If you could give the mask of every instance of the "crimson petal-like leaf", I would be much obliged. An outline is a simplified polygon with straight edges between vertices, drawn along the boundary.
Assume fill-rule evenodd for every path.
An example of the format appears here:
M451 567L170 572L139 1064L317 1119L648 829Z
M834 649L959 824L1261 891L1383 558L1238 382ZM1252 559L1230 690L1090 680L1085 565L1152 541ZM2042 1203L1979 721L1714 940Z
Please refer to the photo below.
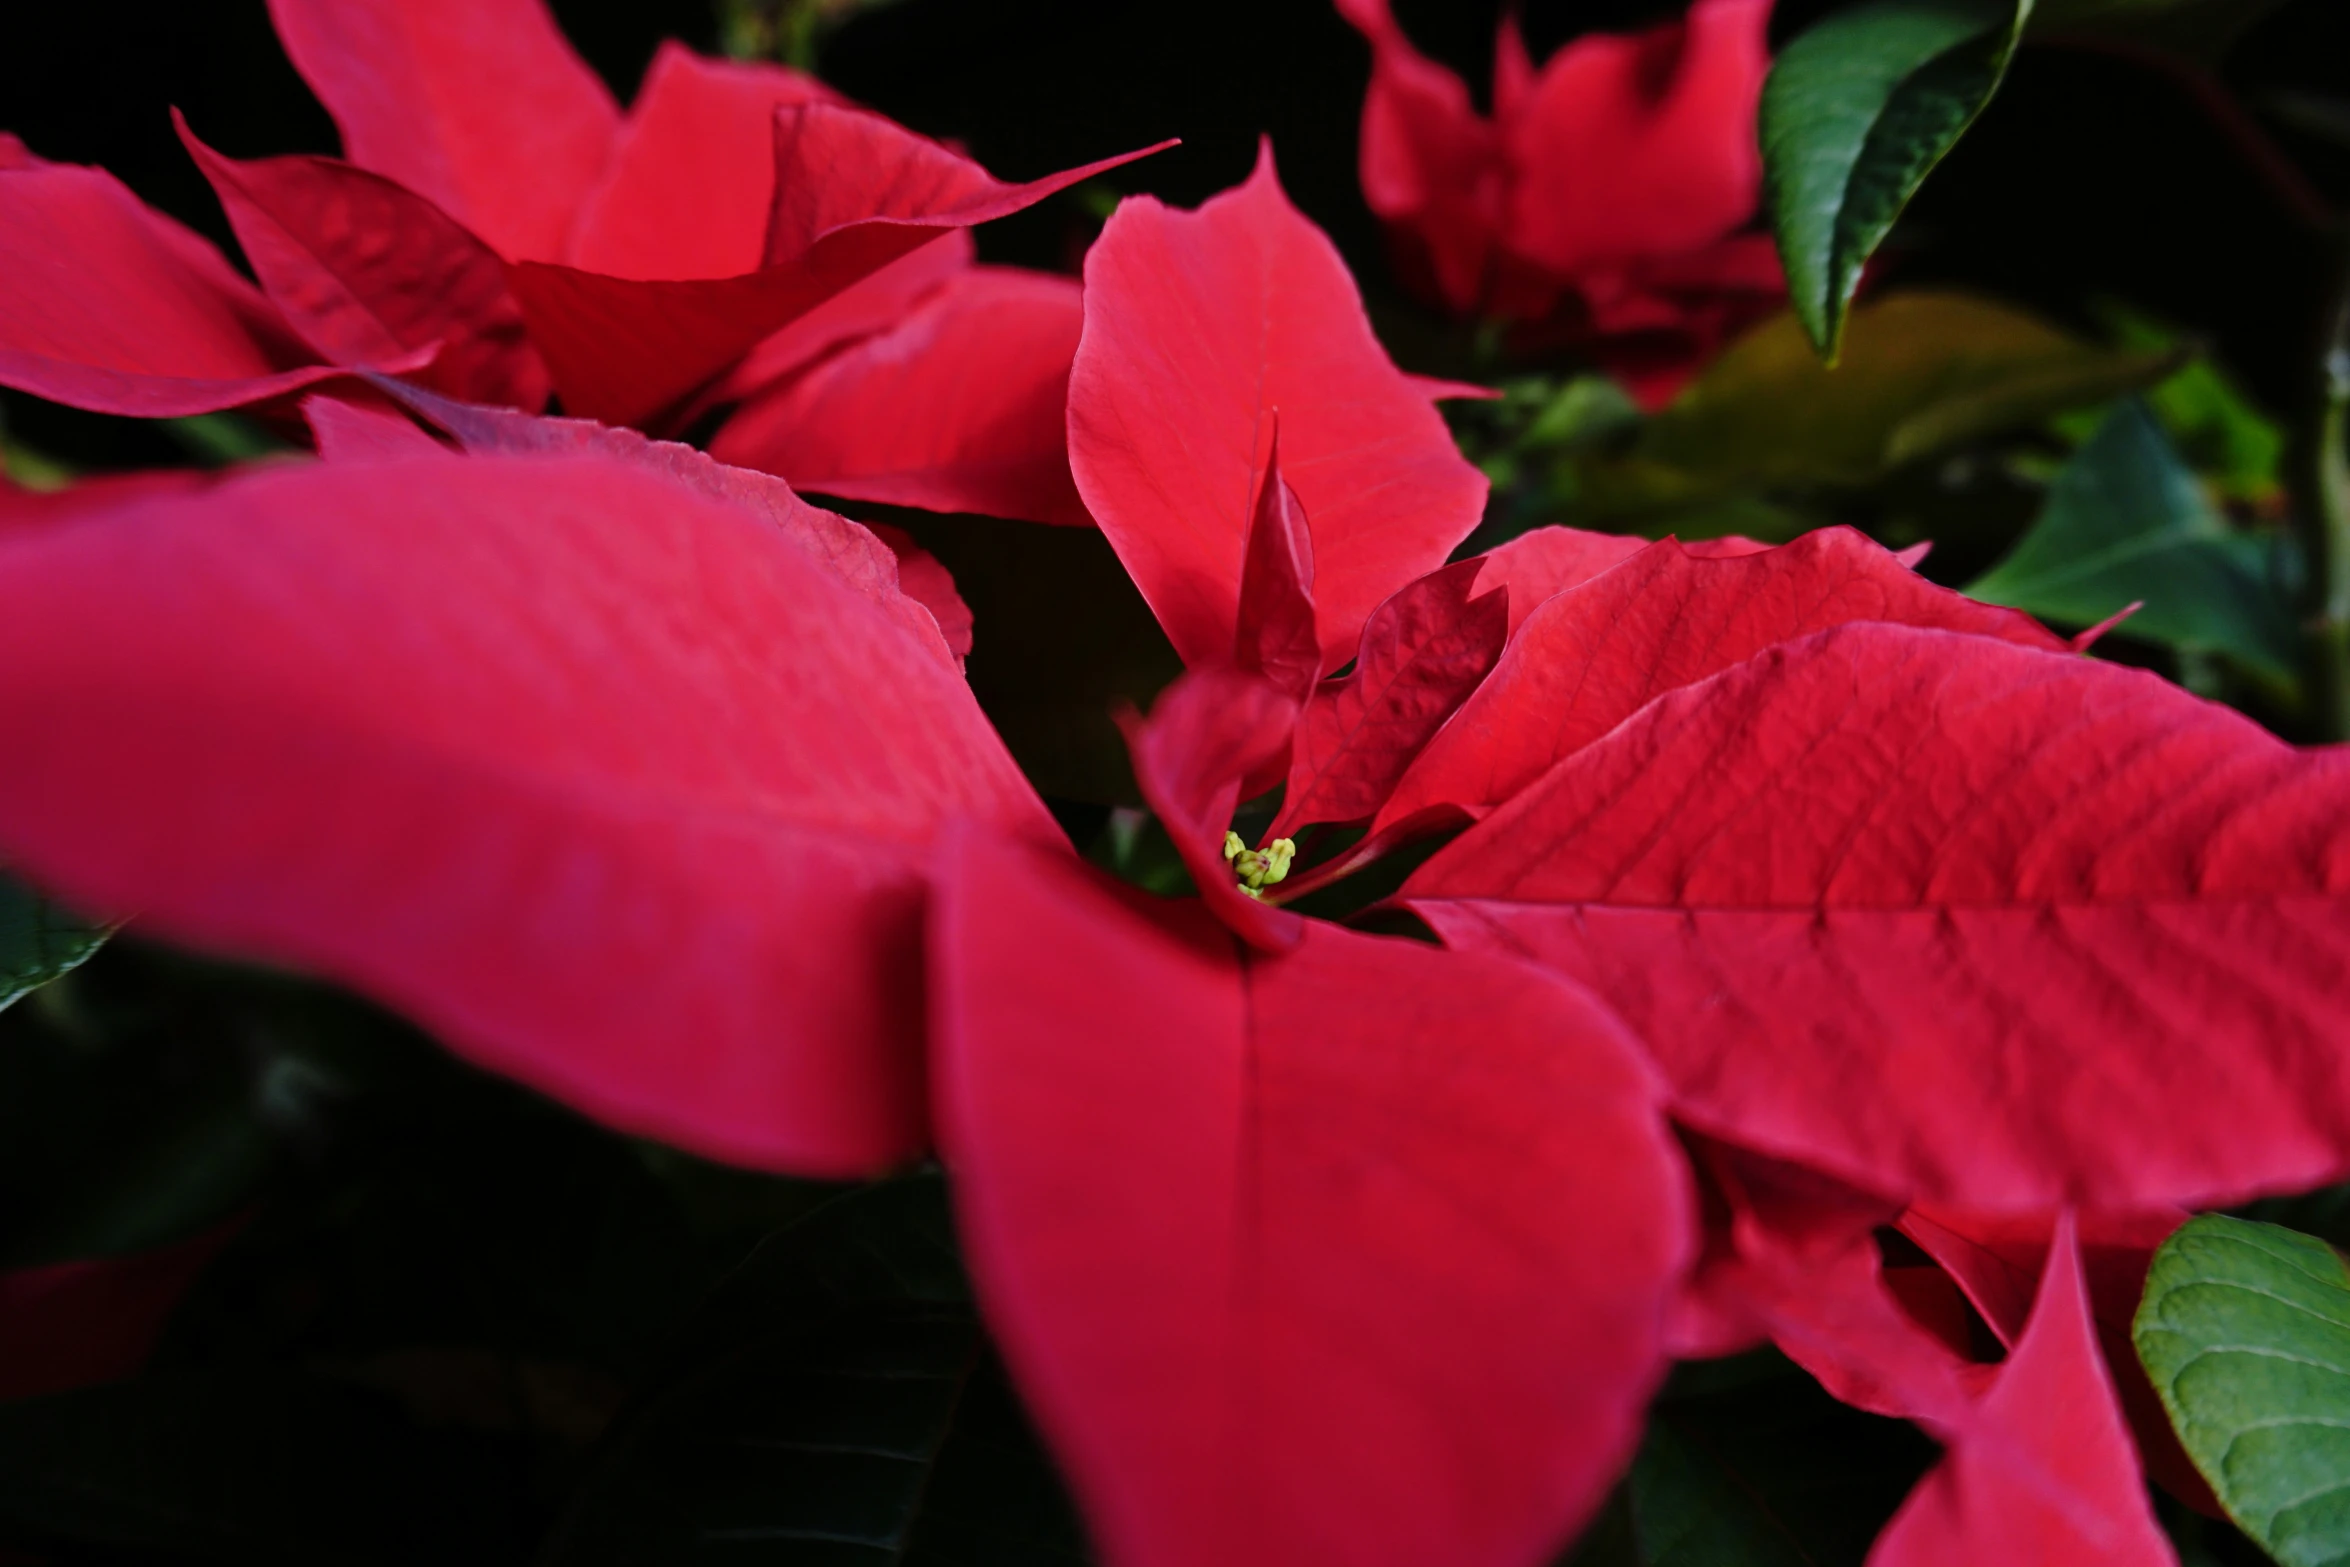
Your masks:
M1338 0L1338 10L1372 45L1373 65L1361 123L1359 177L1367 204L1413 246L1412 264L1424 269L1447 305L1466 314L1484 301L1503 213L1507 182L1498 130L1475 111L1467 86L1457 75L1418 52L1396 21L1387 0Z
M1295 735L1283 807L1270 835L1286 836L1305 822L1361 822L1374 816L1416 754L1493 667L1507 638L1508 589L1471 597L1486 568L1485 561L1459 561L1404 588L1377 610L1367 624L1352 670L1342 679L1322 683L1305 706Z
M1525 967L1314 924L1286 956L1242 955L1196 903L1152 904L1082 866L965 839L948 850L933 917L937 1110L969 1267L1008 1359L1111 1559L1122 1567L1519 1566L1545 1558L1594 1507L1632 1452L1642 1407L1663 1366L1662 1311L1687 1257L1686 1182L1635 1043L1582 992Z
M1595 34L1576 40L1545 63L1519 115L1504 129L1515 178L1508 221L1511 244L1526 258L1561 276L1700 248L1744 222L1758 206L1763 168L1754 121L1770 59L1766 36L1773 0L1696 0L1684 22L1633 35Z
M1530 530L1476 558L1483 564L1475 583L1480 591L1505 586L1509 589L1508 633L1513 637L1529 615L1555 595L1580 584L1650 547L1651 540L1637 536L1609 534L1553 525ZM1773 546L1734 535L1681 543L1683 552L1695 558L1716 558L1762 552Z
M13 736L0 788L0 854L80 908L136 913L159 935L319 971L411 1014L476 1063L516 1076L617 1126L739 1162L811 1172L867 1171L921 1146L921 869L937 824L960 817L1047 845L1060 837L952 670L785 532L752 513L609 458L475 458L281 468L0 542L0 726Z
M2339 1059L2350 1003L2350 750L2296 751L2243 718L2142 672L1943 630L1857 622L1784 645L1655 702L1567 760L1416 871L1403 893L1449 942L1538 955L1607 997L1645 1039L1677 1089L1681 1115L1726 1138L1912 1201L1989 1208L2193 1206L2336 1179L2350 1166L2350 1088Z
M1320 644L1326 666L1348 657L1371 610L1400 586L1436 568L1481 517L1487 483L1461 456L1426 394L1391 364L1370 330L1352 280L1331 242L1286 200L1266 148L1250 181L1187 214L1142 197L1123 203L1086 257L1085 332L1070 380L1070 457L1079 492L1188 664L1222 663L1233 645L1249 511L1272 417L1279 415L1285 475L1304 507L1312 537Z
M273 306L200 237L145 205L105 171L69 165L32 163L0 173L0 383L51 400L101 412L153 418L213 411L267 400L343 374L318 360ZM431 356L415 353L382 367L412 370Z
M1973 632L2055 651L2068 645L2020 613L1988 607L1926 581L1884 549L1848 528L1819 529L1775 550L1697 556L1670 539L1550 600L1526 620L1496 670L1411 768L1380 817L1382 827L1444 806L1477 817L1532 783L1551 765L1605 734L1655 696L1713 674L1774 645L1839 623L1874 620Z
M270 13L289 57L334 118L349 160L427 198L510 260L560 256L581 199L606 166L619 125L618 108L600 78L570 49L541 0L270 0Z
M1070 366L1083 325L1081 292L1074 280L1008 268L978 267L953 277L888 325L749 400L709 443L723 461L776 473L806 491L945 512L966 512L1053 524L1091 526L1068 470L1066 408Z
M536 410L546 404L549 374L528 338L497 254L427 200L381 176L333 159L296 156L242 162L225 158L198 140L175 110L174 122L183 143L213 187L262 286L293 327L324 357L341 365L377 363L438 344L441 350L421 379L451 395Z
M173 1244L127 1256L82 1258L0 1272L0 1401L37 1397L126 1379L139 1371L185 1292L240 1226L234 1221Z
M668 40L657 52L613 145L610 167L584 201L563 260L588 271L634 279L718 278L753 272L762 265L776 186L775 112L778 108L816 102L840 104L840 96L807 74L772 64L706 59Z
M1298 498L1282 476L1276 419L1268 419L1266 452L1250 510L1250 522L1244 544L1233 661L1237 667L1259 675L1294 702L1303 703L1320 677L1322 664L1312 593L1315 571L1309 524Z
M861 525L804 501L785 483L768 475L726 465L693 448L582 420L541 418L457 402L377 377L371 385L444 431L466 452L477 454L599 455L640 467L708 496L746 509L782 531L949 663L957 657L941 639L944 623L906 591L897 561L903 552Z
M2133 1447L2093 1330L2073 1221L2061 1219L2030 1321L1983 1402L1978 1432L1959 1440L1888 1525L1868 1559L1872 1567L1977 1567L1986 1563L2059 1563L2084 1567L2161 1567L2178 1559L2151 1510ZM1980 1444L2001 1443L1997 1457L1979 1452ZM2032 1484L2017 1473L2028 1462Z
M310 428L319 457L326 462L367 462L450 455L449 450L404 416L386 410L318 394L304 400L301 413Z
M732 277L642 280L528 260L511 266L509 279L569 412L616 424L638 424L671 411L765 338L860 280L951 231L1007 216L1085 179L1173 144L1165 143L1022 184L1003 183L966 158L871 113L821 102L781 106L774 118L774 204L762 269Z

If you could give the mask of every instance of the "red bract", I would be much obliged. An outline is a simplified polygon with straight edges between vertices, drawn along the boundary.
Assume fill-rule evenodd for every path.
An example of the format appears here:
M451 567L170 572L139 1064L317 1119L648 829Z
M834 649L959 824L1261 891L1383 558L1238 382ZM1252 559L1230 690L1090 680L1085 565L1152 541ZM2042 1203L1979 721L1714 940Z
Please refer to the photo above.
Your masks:
M947 857L933 928L939 990L934 1066L939 1118L967 1248L990 1317L1112 1560L1133 1567L1531 1562L1543 1558L1596 1504L1628 1452L1662 1359L1660 1300L1683 1263L1684 1185L1635 1046L1583 993L1523 967L1310 923L1286 954L1243 953L1199 906L1151 904L1074 864L965 840Z
M1405 895L1450 941L1538 955L1607 995L1650 1043L1697 1125L1892 1194L1962 1205L2149 1207L2322 1182L2344 1167L2350 1107L2331 1043L2350 1020L2340 976L2350 964L2350 755L2288 748L2240 717L2141 673L1963 633L1858 621L1778 645L1696 685L1668 693L1566 759L1414 874Z
M1480 519L1486 483L1458 453L1425 388L1396 371L1370 331L1351 278L1330 242L1286 201L1266 147L1250 181L1187 214L1142 197L1123 203L1086 259L1085 330L1069 387L1069 450L1079 492L1187 663L1198 665L1228 660L1239 609L1244 540L1278 419L1284 473L1302 506L1312 541L1319 640L1326 667L1348 657L1371 610L1397 588L1438 565Z
M459 396L536 410L556 390L570 411L625 424L675 420L756 344L797 323L777 375L827 348L885 326L968 259L950 238L932 262L909 257L969 225L1007 214L1125 159L1113 159L1022 186L995 181L969 159L841 102L812 79L781 68L709 61L666 47L625 118L534 0L275 0L272 10L291 56L342 126L348 158L225 159L182 132L222 201L268 297L265 304L205 247L92 171L39 169L16 143L0 164L1 265L0 378L37 394L111 412L180 413L266 401L352 365L419 373L422 384ZM1017 429L1030 449L1058 447L1059 412L1014 397L991 429ZM870 289L822 322L829 301L905 259L895 286ZM937 499L957 507L997 499L983 483L968 494L948 484ZM936 433L913 456L952 440Z
M888 326L827 356L770 373L710 444L725 461L784 475L803 488L860 500L1080 526L1092 523L1070 477L1065 425L1070 369L1084 322L1080 287L1072 280L1008 268L975 267L946 282Z
M959 816L1047 846L1060 837L988 728L945 654L816 554L789 513L721 499L612 456L430 456L269 472L0 540L0 720L18 737L0 793L0 855L91 908L138 912L152 929L203 946L288 961L348 981L422 1019L460 1050L628 1128L745 1162L815 1171L868 1171L921 1146L921 866L938 823Z
M1604 356L1649 403L1661 402L1729 334L1776 306L1784 286L1768 239L1736 233L1757 208L1762 171L1754 124L1768 57L1765 36L1771 0L1697 0L1686 19L1636 36L1596 35L1575 41L1535 70L1513 18L1505 18L1497 44L1492 118L1478 115L1460 78L1417 52L1383 0L1338 0L1338 9L1372 42L1373 72L1362 123L1361 178L1367 202L1389 225L1408 273L1453 311L1540 322L1569 300L1568 331L1597 340Z
M2061 1219L2030 1319L1983 1401L1980 1423L1921 1484L1882 1534L1869 1559L1877 1567L1969 1567L1982 1563L2087 1564L2140 1567L2177 1561L2148 1504L2135 1451L2120 1417L2092 1327L2074 1223Z

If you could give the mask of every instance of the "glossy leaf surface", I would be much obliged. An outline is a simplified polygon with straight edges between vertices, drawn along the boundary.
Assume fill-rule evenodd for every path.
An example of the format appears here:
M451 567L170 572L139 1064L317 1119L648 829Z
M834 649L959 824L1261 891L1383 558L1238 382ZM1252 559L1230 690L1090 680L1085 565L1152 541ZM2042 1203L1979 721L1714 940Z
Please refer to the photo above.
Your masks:
M85 962L103 943L109 932L74 917L13 877L0 871L0 1008L4 1008Z
M2138 1352L2190 1455L2236 1523L2286 1567L2331 1567L2350 1553L2350 1361L2350 1273L2341 1256L2320 1240L2272 1225L2207 1214L2183 1226L2157 1253L2134 1329Z
M1760 115L1767 197L1795 312L1812 342L1832 362L1840 349L1845 314L1867 261L1926 176L1956 142L1996 91L2031 8L2031 0L1874 0L1816 23L1782 50L1763 89Z

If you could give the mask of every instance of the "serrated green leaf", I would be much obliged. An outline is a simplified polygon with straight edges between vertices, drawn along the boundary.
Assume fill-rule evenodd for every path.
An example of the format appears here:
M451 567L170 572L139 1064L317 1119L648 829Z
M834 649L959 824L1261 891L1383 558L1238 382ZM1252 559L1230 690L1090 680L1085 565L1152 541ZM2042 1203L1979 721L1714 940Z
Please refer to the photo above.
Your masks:
M2176 350L2123 351L2084 341L2017 310L1961 292L1922 290L1883 295L1853 313L1842 361L1833 368L1820 364L1792 316L1779 316L1740 339L1642 433L1633 457L1717 487L1789 490L1854 487L1874 482L1900 466L2073 407L2095 404L2159 379L2180 361Z
M1819 352L1833 362L1841 348L1845 316L1865 264L1923 181L1992 99L2031 10L2033 0L1874 0L1816 24L1781 51L1766 82L1759 112L1766 196L1796 315Z
M0 1010L85 962L104 943L109 931L80 921L9 875L0 871Z
M2280 682L2294 677L2295 639L2290 612L2266 573L2267 543L2233 530L2221 519L2146 407L2133 398L2118 406L2056 479L2040 519L1997 566L1965 590L1978 599L2017 608L2054 622L2092 626L2136 601L2144 605L2124 626L2126 633L2190 651L2225 653Z
M2237 1525L2286 1567L2331 1567L2350 1562L2350 1268L2322 1241L2274 1226L2210 1214L2182 1226L2156 1253L2133 1329L2137 1351L2185 1447Z
M874 1567L1042 1567L1090 1560L1073 1511L989 1349L960 1268L941 1182L921 1178L854 1193L773 1237L741 1268L688 1333L686 1350L606 1438L578 1489L576 1502L541 1559L549 1567L683 1563L870 1564Z

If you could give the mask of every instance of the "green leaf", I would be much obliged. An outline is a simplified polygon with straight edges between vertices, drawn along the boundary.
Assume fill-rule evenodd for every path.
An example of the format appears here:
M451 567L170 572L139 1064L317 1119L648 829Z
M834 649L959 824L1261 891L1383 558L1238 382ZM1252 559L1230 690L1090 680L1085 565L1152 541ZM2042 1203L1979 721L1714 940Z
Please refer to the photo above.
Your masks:
M1833 363L1840 351L1845 315L1866 262L1927 175L1978 116L1996 90L2032 8L2031 0L1877 0L1820 21L1786 47L1774 63L1761 99L1760 128L1766 175L1766 195L1795 312L1818 351Z
M520 1466L495 1445L417 1429L380 1396L303 1374L222 1370L179 1374L0 1405L0 1516L12 1545L31 1536L187 1558L310 1567L424 1567L517 1560L525 1539Z
M1841 361L1833 368L1820 364L1792 316L1777 317L1737 342L1643 432L1635 457L1726 488L1803 489L1868 485L1906 463L2075 407L2098 403L2162 378L2182 357L2174 350L2126 351L2086 342L2019 311L1963 293L1922 290L1884 295L1854 312Z
M688 1334L688 1348L604 1439L542 1560L549 1567L669 1563L871 1564L875 1567L1042 1567L1090 1560L1072 1508L987 1345L958 1262L942 1183L920 1178L855 1192L769 1239L734 1276Z
M104 942L109 932L76 919L17 880L0 871L0 1010L84 963Z
M2286 1567L2327 1567L2350 1562L2350 1269L2324 1242L2274 1226L2210 1214L2184 1225L2156 1253L2133 1329L2137 1351L2186 1449L2236 1524Z
M2269 546L2258 537L2235 532L2218 515L2145 406L2133 398L2119 405L2057 478L2040 518L2004 560L1965 590L1978 599L2017 608L2049 620L2083 626L2097 623L2136 600L2144 605L2124 626L2126 633L2190 651L2226 653L2277 681L2293 679L2297 646L2291 616L2268 576Z

